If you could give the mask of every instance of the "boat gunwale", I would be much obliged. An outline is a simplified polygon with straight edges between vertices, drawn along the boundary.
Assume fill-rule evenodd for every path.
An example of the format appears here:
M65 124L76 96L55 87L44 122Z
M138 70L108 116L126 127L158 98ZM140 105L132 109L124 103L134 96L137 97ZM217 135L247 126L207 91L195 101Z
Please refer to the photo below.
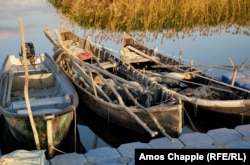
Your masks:
M55 112L49 113L45 113L33 114L33 117L36 118L45 117L47 115L54 115L56 116L54 117L63 115L72 111L73 113L76 109L74 105L70 105L65 108L63 109L57 109L60 110ZM13 112L11 112L4 109L6 108L0 107L0 113L5 116L9 117L22 118L29 118L27 114L20 114ZM49 108L44 108L47 109ZM40 110L35 110L38 111Z

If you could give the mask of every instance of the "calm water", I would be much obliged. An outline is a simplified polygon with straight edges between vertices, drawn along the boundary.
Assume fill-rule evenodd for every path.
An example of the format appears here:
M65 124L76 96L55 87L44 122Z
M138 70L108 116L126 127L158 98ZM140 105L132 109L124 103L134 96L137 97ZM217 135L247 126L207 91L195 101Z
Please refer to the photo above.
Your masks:
M2 65L4 58L9 54L13 54L17 55L20 50L21 44L20 32L17 18L22 17L24 26L25 37L25 41L29 41L34 43L36 53L46 52L52 55L52 45L44 35L43 30L45 27L52 29L58 28L62 25L74 29L77 33L82 34L82 29L79 27L70 27L65 20L58 15L53 7L47 4L45 0L22 0L24 1L14 0L10 1L0 0L1 4L0 9L1 13L0 18L0 65ZM232 33L226 33L224 31L207 36L200 36L200 32L197 31L191 36L184 35L184 37L169 39L163 39L159 33L157 39L151 42L145 40L145 44L151 47L157 46L160 51L166 54L178 55L181 49L182 51L182 57L185 59L193 59L196 64L213 64L230 65L229 57L231 57L235 65L241 64L245 59L250 57L250 37L242 34L243 33L236 35ZM113 126L95 116L92 119L93 114L89 111L84 111L78 117L78 129L80 133L80 137L84 147L88 150L95 147L101 147L110 145L116 146L121 143L141 140L146 141L149 139L135 135L127 130ZM113 40L98 41L97 42L111 48L116 51L119 51L120 45ZM213 70L208 73L219 77L222 71ZM95 30L91 38L94 42L95 35L98 35L98 31ZM96 139L95 133L102 138ZM245 64L250 66L250 59ZM191 131L184 128L184 133ZM80 107L78 111L85 109L84 107ZM234 27L232 26L230 31L234 31ZM181 32L178 36L182 36ZM102 130L101 128L97 126L102 126ZM94 134L92 130L96 131Z

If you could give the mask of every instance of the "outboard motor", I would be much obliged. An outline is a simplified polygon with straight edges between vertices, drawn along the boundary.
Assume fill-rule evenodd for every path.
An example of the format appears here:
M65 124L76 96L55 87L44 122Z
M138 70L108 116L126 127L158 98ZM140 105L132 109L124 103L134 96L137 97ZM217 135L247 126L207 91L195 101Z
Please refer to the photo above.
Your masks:
M27 59L31 59L34 58L35 54L35 51L33 43L25 43L26 53ZM23 50L21 46L21 53L18 54L21 56L23 56Z

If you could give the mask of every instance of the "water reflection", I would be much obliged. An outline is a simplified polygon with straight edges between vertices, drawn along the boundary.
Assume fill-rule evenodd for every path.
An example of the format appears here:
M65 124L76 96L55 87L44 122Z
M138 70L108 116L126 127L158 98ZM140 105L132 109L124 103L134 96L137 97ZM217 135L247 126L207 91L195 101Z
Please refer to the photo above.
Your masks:
M151 134L146 135L142 135L125 128L115 125L97 115L91 110L84 105L82 104L79 106L81 106L77 112L78 112L78 116L80 119L78 120L79 124L78 129L81 129L87 132L92 133L88 130L89 128L93 130L94 134L90 134L85 137L84 135L81 139L87 151L88 150L92 148L109 146L114 147L120 147L118 146L125 143L141 141L142 142L148 142L152 139L150 135ZM185 127L184 133L191 131L188 127ZM89 126L87 127L83 126L85 125ZM86 140L87 137L91 137L87 139ZM97 137L97 141L95 141L96 139Z
M19 29L17 19L18 21L18 17L23 17L24 19L25 27L25 31L27 32L34 31L40 28L49 23L58 22L58 16L53 16L50 9L51 5L47 5L47 1L35 0L26 0L20 1L16 0L8 1L0 0L1 4L0 9L1 13L0 18L1 25L0 23L0 40L11 37L17 35L19 35ZM54 19L57 18L56 20Z

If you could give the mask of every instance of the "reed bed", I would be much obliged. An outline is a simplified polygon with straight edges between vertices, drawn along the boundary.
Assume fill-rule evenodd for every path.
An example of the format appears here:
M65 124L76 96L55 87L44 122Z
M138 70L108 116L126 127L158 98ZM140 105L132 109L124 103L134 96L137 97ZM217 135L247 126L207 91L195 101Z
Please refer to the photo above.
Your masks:
M248 28L243 33L249 36L250 18L250 0L171 0L93 0L49 0L47 1L57 8L59 13L61 13L70 20L76 23L86 29L94 29L103 30L107 32L120 32L127 31L125 32L137 31L144 32L163 33L166 38L170 38L176 35L176 32L183 31L184 33L193 31L198 27L202 34L209 35L210 31L210 27L222 27L226 30L233 25L239 26ZM239 33L237 30L233 33Z

